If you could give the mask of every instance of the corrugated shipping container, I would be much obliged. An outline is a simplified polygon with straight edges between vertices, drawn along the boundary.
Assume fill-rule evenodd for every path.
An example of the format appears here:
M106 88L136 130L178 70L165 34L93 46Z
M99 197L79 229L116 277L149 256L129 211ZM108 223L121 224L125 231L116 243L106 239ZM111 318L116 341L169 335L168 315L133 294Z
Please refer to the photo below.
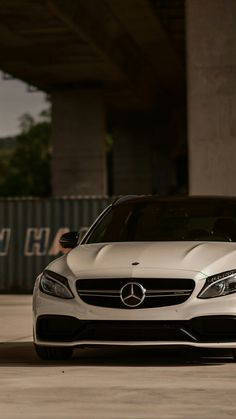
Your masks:
M49 262L60 255L59 243L58 240L61 234L66 231L81 231L92 224L95 219L110 202L110 198L70 197L69 198L37 199L32 198L0 199L0 292L31 292L33 288L34 282L36 277Z

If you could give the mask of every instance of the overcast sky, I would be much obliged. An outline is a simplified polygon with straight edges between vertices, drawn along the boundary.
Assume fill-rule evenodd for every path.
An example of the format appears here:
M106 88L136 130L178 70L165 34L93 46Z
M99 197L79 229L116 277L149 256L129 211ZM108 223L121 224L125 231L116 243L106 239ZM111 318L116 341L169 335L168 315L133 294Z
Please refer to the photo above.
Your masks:
M9 136L14 135L19 132L19 117L23 114L27 112L36 117L41 111L47 107L45 103L45 94L41 92L35 92L29 93L27 90L27 85L19 80L2 80L2 75L0 72L0 138L5 136Z

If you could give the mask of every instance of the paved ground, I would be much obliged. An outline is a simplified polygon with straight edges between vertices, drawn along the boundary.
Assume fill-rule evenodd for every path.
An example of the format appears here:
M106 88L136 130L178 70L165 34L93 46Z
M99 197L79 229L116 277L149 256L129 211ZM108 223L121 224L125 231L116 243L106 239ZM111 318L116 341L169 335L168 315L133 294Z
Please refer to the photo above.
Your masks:
M65 363L44 363L38 360L34 352L31 335L31 298L27 296L0 296L0 419L124 419L128 418L137 419L223 419L236 417L236 366L228 354L205 353L201 359L195 352L123 349L109 350L77 350L72 361Z

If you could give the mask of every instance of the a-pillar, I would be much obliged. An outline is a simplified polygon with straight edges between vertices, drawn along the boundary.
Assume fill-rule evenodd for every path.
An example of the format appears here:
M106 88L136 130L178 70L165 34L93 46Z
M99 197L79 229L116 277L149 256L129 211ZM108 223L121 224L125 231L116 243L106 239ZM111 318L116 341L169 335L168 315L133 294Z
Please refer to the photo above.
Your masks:
M100 90L92 90L88 89L72 90L66 90L54 91L52 94L52 187L54 196L73 195L106 195L106 156L105 143L106 133L105 114L102 96Z
M189 182L190 194L232 195L236 195L236 23L236 0L187 0L187 51L188 73L188 118Z

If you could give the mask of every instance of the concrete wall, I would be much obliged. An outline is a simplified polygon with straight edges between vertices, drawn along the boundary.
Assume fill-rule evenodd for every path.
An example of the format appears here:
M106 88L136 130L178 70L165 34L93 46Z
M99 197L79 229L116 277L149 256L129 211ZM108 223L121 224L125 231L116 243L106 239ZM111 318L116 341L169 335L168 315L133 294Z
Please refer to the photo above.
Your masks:
M235 162L236 156L236 0L187 0L187 51L188 73L188 113L189 183L190 194L236 195L236 166Z

